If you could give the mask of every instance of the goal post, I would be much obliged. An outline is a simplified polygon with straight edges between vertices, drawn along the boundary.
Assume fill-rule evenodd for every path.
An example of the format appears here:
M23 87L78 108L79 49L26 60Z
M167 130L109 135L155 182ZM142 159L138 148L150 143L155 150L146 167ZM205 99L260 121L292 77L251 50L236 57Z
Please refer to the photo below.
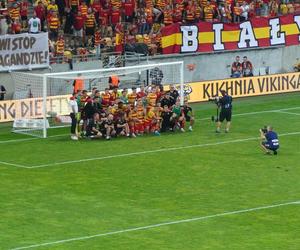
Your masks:
M43 118L42 116L43 122L43 136L41 137L46 138L47 136L47 114L46 116L47 112L47 76L45 75L44 74L42 78L43 82L43 103L42 108Z
M12 77L15 84L15 90L14 97L16 105L16 110L13 125L13 132L26 134L42 138L46 138L48 133L48 129L69 126L70 122L69 113L70 113L68 103L73 90L73 81L79 78L83 81L85 89L89 92L95 87L100 91L104 91L108 86L109 77L115 75L119 77L121 90L125 88L130 92L132 87L146 87L153 83L161 85L167 90L169 85L176 85L180 95L180 101L183 106L184 99L184 65L183 61L175 61L177 62L157 63L153 63L124 67L74 71L54 73L35 74L19 72L12 72Z

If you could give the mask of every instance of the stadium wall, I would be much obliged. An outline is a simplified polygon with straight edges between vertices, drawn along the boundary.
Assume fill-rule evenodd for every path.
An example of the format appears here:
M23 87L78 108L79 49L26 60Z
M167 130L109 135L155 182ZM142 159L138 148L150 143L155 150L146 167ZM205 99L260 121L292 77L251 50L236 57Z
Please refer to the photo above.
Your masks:
M232 78L226 79L186 83L184 89L186 98L191 102L202 102L221 95L220 90L225 90L234 97L244 97L295 92L300 92L300 72L292 72L294 73L277 74L243 78ZM42 117L42 106L43 108L42 98L28 98L28 99L0 101L0 122L9 122L14 120L16 116L20 119L33 119ZM58 95L56 96L51 96L47 98L47 110L57 110L56 115L66 115L69 113L68 108L68 102L70 95ZM166 89L169 88L167 84Z
M288 47L282 47L259 49L244 50L214 53L180 54L166 55L162 55L150 57L145 57L144 60L151 60L155 62L169 62L182 60L185 64L185 82L194 82L228 78L230 75L231 65L237 55L241 56L247 56L254 66L254 75L266 75L266 69L269 68L269 74L273 74L289 72L293 72L293 66L300 57L300 46L290 46ZM14 83L9 73L0 73L1 84L3 84L6 88L8 93L5 99L11 99L13 95ZM73 70L83 70L100 68L102 64L98 61L91 61L87 62L74 63L74 67ZM68 64L51 64L52 69L51 72L61 72L70 70ZM136 59L128 59L126 62L126 66L136 65ZM50 72L49 68L44 70L34 70L33 73L37 73ZM189 65L194 65L194 70L189 70ZM141 63L143 63L143 57L139 58Z
M235 57L239 55L240 57L247 56L248 60L252 62L254 69L254 75L266 75L266 69L269 68L269 74L273 74L291 72L293 71L293 67L300 55L300 46L296 46L282 47L259 49L243 50L232 52L209 53L189 54L182 54L174 56L159 56L153 57L153 60L161 62L168 62L181 60L185 62L185 82L205 81L207 80L224 79L229 78L231 73L231 65L235 59ZM192 64L195 66L193 71L188 70L188 66Z

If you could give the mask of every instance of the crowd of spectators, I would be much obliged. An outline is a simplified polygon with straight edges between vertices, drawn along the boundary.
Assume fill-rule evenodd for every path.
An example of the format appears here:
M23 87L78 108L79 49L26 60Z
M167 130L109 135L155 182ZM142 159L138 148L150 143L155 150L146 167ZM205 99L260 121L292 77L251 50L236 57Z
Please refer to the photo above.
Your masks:
M10 0L6 1L2 0L1 4L0 27L1 34L28 32L35 33L49 31L49 45L52 56L64 56L69 59L72 54L80 55L81 60L86 60L85 55L89 53L98 54L99 50L123 52L127 50L134 51L136 45L143 45L144 50L151 55L161 52L161 31L162 27L176 23L184 23L191 24L199 21L214 22L223 22L227 23L244 21L250 18L262 16L276 16L296 12L299 8L298 0L294 1L284 0L171 0L38 0L34 3L27 0L14 1Z
M232 78L247 77L253 76L253 67L252 63L248 60L247 56L244 56L242 61L241 63L240 56L236 56L235 61L232 63L231 68L231 76Z

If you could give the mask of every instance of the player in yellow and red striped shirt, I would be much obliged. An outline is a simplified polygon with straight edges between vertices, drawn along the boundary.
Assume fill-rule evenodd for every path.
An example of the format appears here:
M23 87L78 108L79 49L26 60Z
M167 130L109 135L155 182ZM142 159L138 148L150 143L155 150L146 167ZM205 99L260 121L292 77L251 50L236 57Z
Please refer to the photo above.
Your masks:
M128 121L130 132L132 136L132 137L136 137L136 123L138 122L137 113L137 108L135 107L131 107L130 105L129 110L128 117Z
M156 104L157 98L156 89L154 88L152 88L151 91L147 96L147 101L148 105L154 107Z
M137 119L135 125L135 130L137 134L144 134L144 129L145 131L144 124L145 113L142 101L139 99L137 103L136 109L137 113Z
M128 94L128 101L131 106L134 106L137 99L137 94L136 89L134 86L132 89L132 93Z
M107 107L106 108L109 106L110 102L111 94L110 95L109 90L110 89L106 88L104 93L103 93L101 97L102 97L102 103L103 107Z
M144 124L145 132L148 133L152 132L156 135L160 135L159 130L159 117L156 116L155 108L153 107L149 107L145 116L145 120Z

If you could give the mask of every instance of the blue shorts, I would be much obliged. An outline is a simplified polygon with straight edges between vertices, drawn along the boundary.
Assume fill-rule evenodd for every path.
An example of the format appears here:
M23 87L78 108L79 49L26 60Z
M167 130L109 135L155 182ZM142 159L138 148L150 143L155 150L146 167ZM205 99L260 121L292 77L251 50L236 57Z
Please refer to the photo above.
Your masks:
M271 146L268 142L262 142L262 145L264 145L266 149L267 148L269 150L275 151L276 150L280 147L279 146L275 146L275 148L272 144Z

